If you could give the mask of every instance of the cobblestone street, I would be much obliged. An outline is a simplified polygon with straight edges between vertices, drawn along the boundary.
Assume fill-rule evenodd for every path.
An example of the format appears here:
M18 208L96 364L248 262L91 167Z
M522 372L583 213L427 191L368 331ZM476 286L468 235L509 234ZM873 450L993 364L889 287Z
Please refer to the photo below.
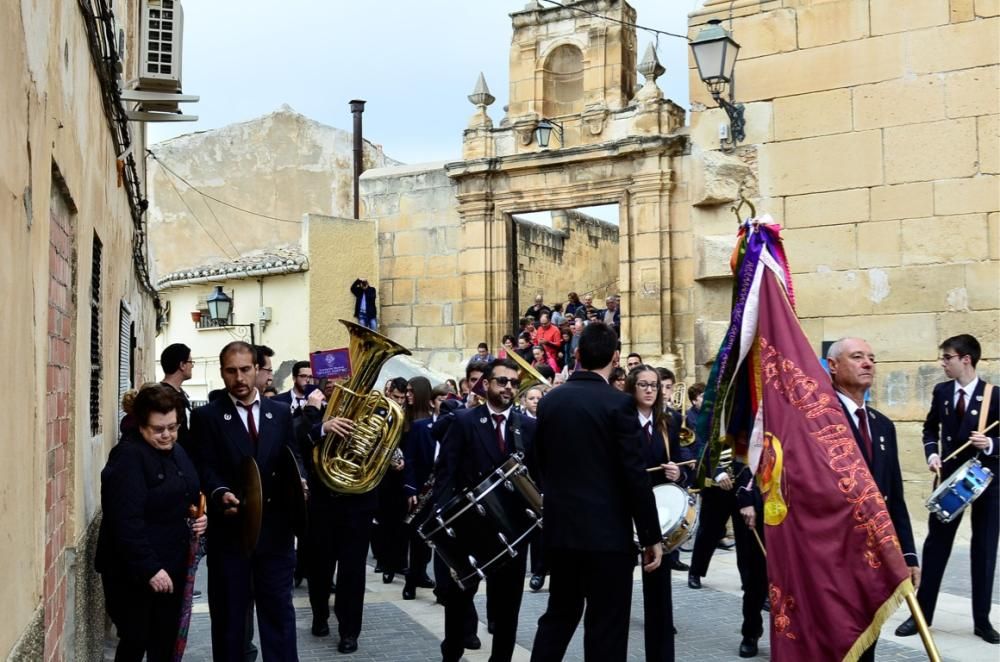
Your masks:
M686 573L674 573L674 618L679 633L676 639L677 660L738 660L740 620L739 583L734 552L718 550L700 591L686 587ZM438 647L443 630L443 609L435 604L431 590L419 590L416 601L401 600L402 581L398 577L394 584L384 585L379 574L369 573L363 627L358 650L350 659L360 662L411 662L440 660ZM934 636L944 660L952 662L994 662L998 657L998 649L972 636L968 547L955 548L944 582L935 620ZM338 659L336 625L331 615L332 637L316 638L310 632L311 617L305 584L294 592L300 661ZM889 621L877 648L876 660L926 660L919 637L897 638L891 633L908 613L903 605ZM538 618L545 610L548 586L537 594L525 588L514 660L528 661ZM196 599L186 660L193 662L211 662L207 598ZM644 661L641 583L636 582L633 594L628 660ZM485 662L489 656L490 638L483 623L478 632L484 648L466 653L468 662ZM566 660L582 660L582 626L569 647ZM481 621L485 621L485 594L482 590L476 599ZM759 660L770 659L766 636L761 642ZM106 660L113 660L114 641L108 641ZM1000 588L994 586L993 604L1000 605ZM205 570L199 573L199 586L205 594Z

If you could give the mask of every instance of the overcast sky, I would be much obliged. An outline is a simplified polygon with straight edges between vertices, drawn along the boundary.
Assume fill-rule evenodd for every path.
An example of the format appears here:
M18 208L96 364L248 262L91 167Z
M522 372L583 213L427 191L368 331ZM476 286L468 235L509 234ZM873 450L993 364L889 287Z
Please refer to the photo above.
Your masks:
M388 156L407 163L459 159L462 133L475 108L466 100L481 70L496 101L488 110L495 124L501 120L508 95L508 57L512 30L509 13L523 9L527 0L240 0L184 0L183 92L201 96L199 103L182 105L184 112L200 116L197 122L150 124L150 143L181 134L221 127L269 113L284 103L322 123L350 131L352 122L348 102L356 97L367 101L363 127L366 138L383 145ZM687 109L687 45L683 39L659 36L658 55L667 72L657 81L666 96ZM630 0L640 25L685 35L687 13L701 4L700 0ZM638 30L639 60L655 35Z

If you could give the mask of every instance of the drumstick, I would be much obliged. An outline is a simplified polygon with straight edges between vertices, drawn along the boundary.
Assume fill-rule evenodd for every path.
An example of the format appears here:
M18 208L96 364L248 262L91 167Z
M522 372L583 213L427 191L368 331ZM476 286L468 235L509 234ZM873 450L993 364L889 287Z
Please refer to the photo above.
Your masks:
M681 467L679 466L691 465L695 464L698 460L690 460L686 461L680 462L675 463L675 466ZM661 466L654 467L650 467L645 470L648 472L653 472L660 471L664 468Z
M953 452L947 457L943 461L942 459L942 464L948 461L967 448L972 442L971 439L964 444ZM994 422L978 433L980 434L984 434L989 431L999 423L1000 423L1000 420Z
M751 528L755 538L766 560L767 557L767 553L763 543L756 528Z

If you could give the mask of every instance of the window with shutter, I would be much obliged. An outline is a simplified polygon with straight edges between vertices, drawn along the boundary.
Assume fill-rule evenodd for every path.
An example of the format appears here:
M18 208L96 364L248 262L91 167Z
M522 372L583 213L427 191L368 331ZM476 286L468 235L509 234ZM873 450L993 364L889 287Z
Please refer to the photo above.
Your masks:
M134 325L130 308L127 302L122 301L120 307L118 361L118 419L121 420L125 414L121 407L122 398L126 392L134 387L134 376L132 362L132 358L134 343Z

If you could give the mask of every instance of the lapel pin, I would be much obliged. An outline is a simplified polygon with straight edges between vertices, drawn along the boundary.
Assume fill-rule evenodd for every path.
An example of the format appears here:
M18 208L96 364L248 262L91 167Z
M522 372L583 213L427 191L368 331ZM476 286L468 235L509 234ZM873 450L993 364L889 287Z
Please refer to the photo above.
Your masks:
M486 417L482 417L481 419L480 417L480 423L482 424L486 424L488 420Z
M232 420L232 415L229 413L225 413L224 416L224 420L227 421L228 421Z
M970 411L970 413L973 417L974 416L978 415L978 411L974 409Z
M267 412L266 411L265 416L267 419L271 419L273 418L273 414L271 412Z
M976 398L976 400L980 402L983 400L983 396L981 395L977 395Z
M880 436L879 439L880 443L883 444L884 444L884 436Z

